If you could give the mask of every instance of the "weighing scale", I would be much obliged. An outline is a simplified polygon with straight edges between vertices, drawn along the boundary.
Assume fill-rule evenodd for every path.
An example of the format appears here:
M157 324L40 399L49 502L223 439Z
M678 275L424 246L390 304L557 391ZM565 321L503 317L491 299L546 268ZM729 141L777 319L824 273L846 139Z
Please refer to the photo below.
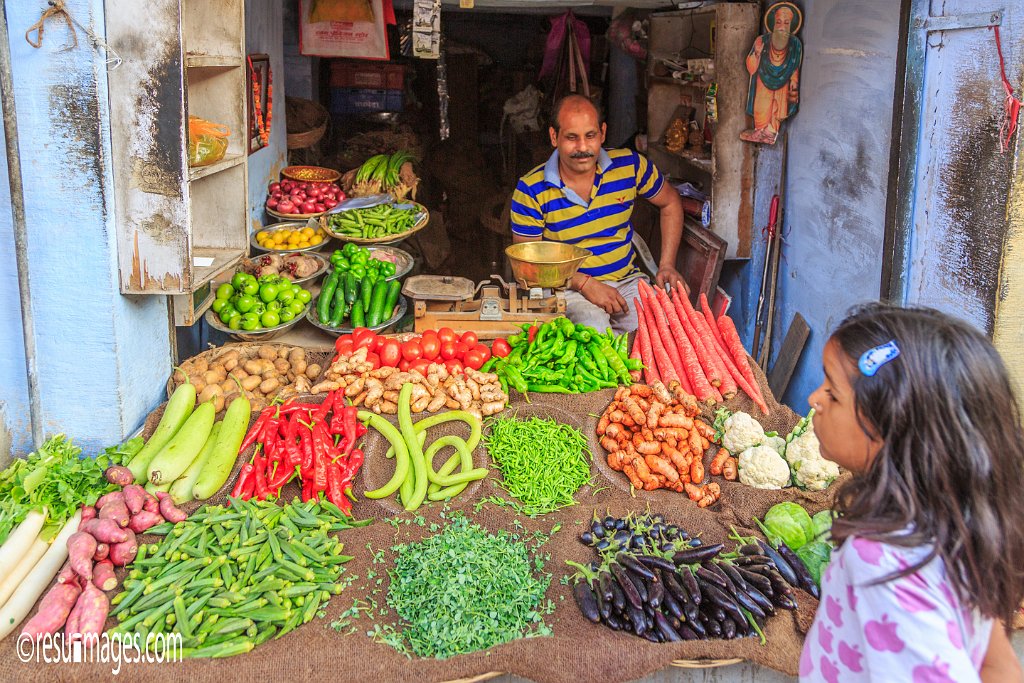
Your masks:
M565 314L566 307L564 290L584 259L590 255L589 251L567 244L540 241L515 244L506 249L515 281L507 282L498 275L490 275L491 279L476 283L466 278L454 276L418 275L406 280L401 292L413 302L414 326L416 333L447 326L458 332L473 330L482 339L492 339L517 333L523 323L543 323Z

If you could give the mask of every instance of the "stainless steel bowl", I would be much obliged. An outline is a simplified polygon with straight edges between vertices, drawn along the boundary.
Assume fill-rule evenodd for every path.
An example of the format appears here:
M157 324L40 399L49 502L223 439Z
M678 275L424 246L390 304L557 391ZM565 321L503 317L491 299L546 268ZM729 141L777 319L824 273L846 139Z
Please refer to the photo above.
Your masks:
M319 322L317 314L316 307L318 296L310 302L309 309L305 316L308 321L316 327L325 332L336 337L353 332L354 328L348 327L342 327L334 328ZM405 297L400 295L396 307L396 311L390 319L379 324L368 328L376 332L381 332L397 324L407 312L408 305Z
M512 269L514 279L523 287L543 287L558 288L566 286L568 281L577 271L582 262L591 255L590 251L565 243L549 241L534 241L514 244L504 249Z
M302 320L305 314L301 313L297 315L291 320L274 327L248 331L244 330L233 330L223 324L219 317L210 308L205 315L205 320L210 326L241 341L252 342L260 342L272 340L292 328ZM312 302L307 305L307 309L312 308Z
M293 284L302 284L310 282L316 279L329 269L330 265L327 257L319 253L306 250L291 250L286 252L270 252L281 256L285 256L295 253L302 253L317 260L319 265L316 271L311 275L300 279L292 280ZM243 259L236 272L243 266L250 263L255 259Z
M397 247L380 245L382 246L371 246L365 247L369 250L371 258L376 258L380 260L387 260L393 262L396 268L396 273L392 276L387 278L387 281L399 279L408 274L413 268L415 264L414 258L407 252ZM328 268L332 271L334 270L328 264Z
M323 250L331 240L331 234L325 231L324 239L320 244L300 249L292 248L287 248L279 250L262 247L256 240L256 232L264 232L262 231L274 232L283 229L288 229L292 230L310 227L316 229L320 227L315 218L308 221L288 221L270 224L263 227L259 230L250 234L250 244L253 250L259 252L265 252L281 254L295 252L310 252Z

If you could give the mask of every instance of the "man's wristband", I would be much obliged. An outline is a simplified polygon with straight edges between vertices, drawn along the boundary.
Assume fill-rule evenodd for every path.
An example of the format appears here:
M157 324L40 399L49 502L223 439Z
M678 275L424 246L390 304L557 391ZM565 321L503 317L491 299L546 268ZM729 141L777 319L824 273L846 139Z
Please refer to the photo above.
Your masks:
M585 278L586 278L580 286L577 291L581 293L583 289L587 283L591 278L591 276L585 274Z

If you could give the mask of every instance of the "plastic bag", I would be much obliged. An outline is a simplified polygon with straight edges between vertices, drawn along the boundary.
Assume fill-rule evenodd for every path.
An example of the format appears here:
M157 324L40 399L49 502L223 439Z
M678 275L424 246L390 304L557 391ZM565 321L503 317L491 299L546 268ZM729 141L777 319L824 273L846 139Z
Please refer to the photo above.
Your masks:
M217 162L224 158L227 150L230 131L227 127L195 116L189 116L188 161L190 167L199 167L209 165Z

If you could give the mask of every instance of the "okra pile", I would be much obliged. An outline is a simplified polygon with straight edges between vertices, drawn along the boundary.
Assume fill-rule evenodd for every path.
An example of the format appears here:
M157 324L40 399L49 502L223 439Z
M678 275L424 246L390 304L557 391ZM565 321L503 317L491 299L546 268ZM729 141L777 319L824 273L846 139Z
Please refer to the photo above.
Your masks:
M723 544L706 545L675 525L666 524L661 514L594 519L590 529L581 534L580 541L593 547L600 558L586 566L569 561L576 568L574 598L586 619L656 642L759 636L764 643L763 625L778 609L795 610L794 589L798 584L793 568L768 545L753 539L738 539L744 544L725 554Z
M121 633L137 632L144 638L150 633L181 633L186 657L225 657L245 653L272 637L278 637L311 620L323 604L344 587L338 582L345 562L353 558L342 554L343 543L328 534L368 523L351 521L340 509L326 501L278 505L272 502L231 499L231 505L206 507L177 525L161 524L148 532L165 536L159 544L140 545L138 556L124 584L124 591L112 599Z

